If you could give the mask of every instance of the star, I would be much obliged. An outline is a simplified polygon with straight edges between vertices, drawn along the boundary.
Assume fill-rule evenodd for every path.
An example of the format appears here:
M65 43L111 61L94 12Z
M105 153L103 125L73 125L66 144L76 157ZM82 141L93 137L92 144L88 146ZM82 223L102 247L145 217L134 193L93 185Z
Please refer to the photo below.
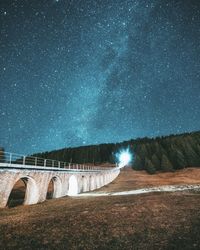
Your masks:
M199 23L200 1L177 0L176 2L168 0L164 1L116 0L103 1L91 0L86 1L78 0L63 1L59 0L45 1L33 1L28 6L26 0L12 2L6 1L1 11L0 62L1 79L0 83L1 91L1 100L0 113L3 126L0 131L1 145L8 151L28 154L68 147L73 147L98 143L118 142L148 136L154 136L187 132L199 130L200 122L200 101L198 93L200 93L200 63L198 55L200 54L199 40L200 34Z

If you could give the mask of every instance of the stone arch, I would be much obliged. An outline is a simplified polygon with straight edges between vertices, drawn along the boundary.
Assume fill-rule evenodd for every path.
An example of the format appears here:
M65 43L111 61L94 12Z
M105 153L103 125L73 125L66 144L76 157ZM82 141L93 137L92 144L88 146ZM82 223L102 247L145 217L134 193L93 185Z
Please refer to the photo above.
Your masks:
M88 177L86 176L82 176L82 192L85 192L89 190Z
M75 175L71 175L69 179L69 187L68 194L69 196L73 196L77 195L79 190L78 187L78 181L76 176Z
M108 184L107 183L107 173L105 173L104 176L104 185Z
M95 180L94 176L90 176L90 189L91 191L95 189Z
M104 178L102 174L100 177L100 183L102 187L104 184Z
M97 176L97 188L100 188L102 186L101 183L101 175L99 173Z
M85 176L83 175L81 175L81 178L80 183L81 181L80 185L81 187L80 188L80 192L84 192L85 186L84 188L85 180Z
M99 181L98 179L98 175L96 175L95 178L95 189L98 189L98 185Z
M105 183L107 186L107 175L106 173L104 177Z
M48 184L47 191L47 197L45 198L57 198L61 197L62 191L62 183L59 177L57 176L53 176L50 180ZM50 185L52 185L52 188L51 193L49 192L48 191Z
M13 184L8 196L7 201L7 205L10 205L8 204L10 196L11 195L14 188L18 181L22 180L25 186L25 195L24 199L23 204L26 205L36 204L38 202L39 198L39 192L38 187L36 182L33 177L27 176L23 176L19 178Z
M88 183L88 191L89 191L93 190L91 189L92 183L92 176L90 174L88 181L89 185Z

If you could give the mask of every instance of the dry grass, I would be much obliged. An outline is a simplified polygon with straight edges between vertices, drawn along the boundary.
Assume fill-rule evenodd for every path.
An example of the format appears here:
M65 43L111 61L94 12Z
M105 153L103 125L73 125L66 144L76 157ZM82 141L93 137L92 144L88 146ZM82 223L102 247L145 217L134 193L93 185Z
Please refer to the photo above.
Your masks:
M156 174L152 175L147 174L146 171L135 171L130 168L126 168L121 170L121 172L117 179L112 183L108 186L101 188L100 191L115 192L122 191L126 191L134 189L166 185L190 184L200 184L200 168L185 168L185 169L173 172L168 172L166 173L160 172Z
M145 194L133 196L68 198L70 197L47 201L41 204L29 206L21 206L9 209L8 208L0 210L0 249L155 249L186 249L200 249L200 194L197 192L178 192L176 193L161 193ZM137 172L130 170L123 171L121 175L111 184L101 189L104 191L121 191L150 186L154 186L168 184L200 183L200 169L188 169L174 173L159 174L150 176L143 172Z

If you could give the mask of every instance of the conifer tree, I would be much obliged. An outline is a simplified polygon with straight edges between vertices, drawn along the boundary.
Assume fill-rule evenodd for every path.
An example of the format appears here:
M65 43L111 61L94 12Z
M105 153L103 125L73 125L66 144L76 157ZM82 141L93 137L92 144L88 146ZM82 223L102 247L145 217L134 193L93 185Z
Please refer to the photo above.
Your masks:
M135 158L133 165L133 169L137 170L141 170L144 169L144 164L143 164L141 159L139 155L136 155Z
M175 151L176 159L174 159L174 163L175 161L177 165L176 168L176 169L180 169L184 168L187 164L187 162L183 154L180 150L176 149Z
M200 144L197 144L196 147L196 151L199 156L200 156Z
M160 170L161 168L160 160L159 159L156 154L153 154L152 159L151 157L151 161L153 165L156 170Z
M0 147L0 163L6 162L5 161L5 152L3 147Z
M173 167L167 156L164 154L162 155L161 166L161 170L168 172L166 171L172 171L173 169Z
M186 142L185 147L185 153L188 165L189 166L193 167L194 166L200 166L200 158L193 149L191 145L190 144Z
M147 168L146 171L150 174L155 174L156 170L151 161L152 160L148 160Z

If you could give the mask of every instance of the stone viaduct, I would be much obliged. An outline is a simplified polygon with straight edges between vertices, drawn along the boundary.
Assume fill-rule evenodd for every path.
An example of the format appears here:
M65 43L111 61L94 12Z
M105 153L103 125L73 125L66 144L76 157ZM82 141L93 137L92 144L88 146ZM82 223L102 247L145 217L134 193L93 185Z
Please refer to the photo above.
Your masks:
M90 191L97 189L113 181L117 177L120 172L120 168L99 169L90 167L89 169L81 168L73 169L61 167L59 162L59 167L38 166L37 164L33 165L26 165L26 159L20 164L14 164L10 161L11 162L6 162L0 163L0 207L2 208L7 206L8 200L11 192L15 184L21 179L25 183L26 189L24 203L26 205L34 204L42 202L46 200L48 187L50 182L54 183L53 184L53 191L52 198L57 198L69 195L73 196L79 193Z

